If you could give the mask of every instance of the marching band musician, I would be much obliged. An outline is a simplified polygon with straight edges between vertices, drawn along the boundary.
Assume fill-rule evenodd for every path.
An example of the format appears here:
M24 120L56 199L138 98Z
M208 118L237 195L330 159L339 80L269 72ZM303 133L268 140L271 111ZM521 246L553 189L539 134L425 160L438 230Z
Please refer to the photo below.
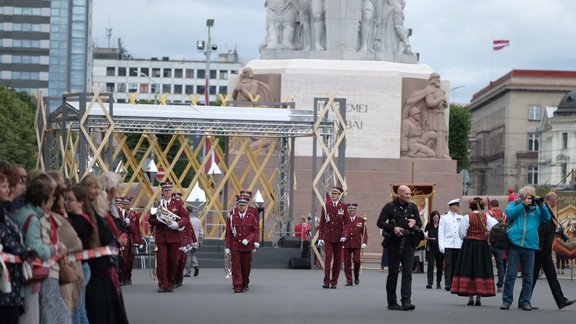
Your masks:
M361 249L363 249L367 246L368 237L364 218L356 216L358 204L354 203L355 204L348 204L348 210L350 221L345 227L343 236L347 239L343 244L344 252L344 270L347 281L346 286L352 286L352 261L354 264L354 284L359 285L359 279L361 260L360 255Z
M344 226L348 224L350 220L346 204L340 201L344 191L342 187L335 187L331 190L330 199L327 198L320 218L318 246L320 247L324 246L325 252L325 259L323 289L336 289L341 266L341 251L342 244L346 238L342 236L343 232Z
M176 199L172 197L173 191L173 184L168 181L161 183L162 193L162 198L159 203L161 207L180 217L178 221L168 219L159 211L155 214L150 216L149 220L149 224L155 227L155 241L157 249L157 265L156 274L159 285L158 293L172 292L177 285L176 278L180 253L179 248L182 246L181 235L180 231L190 226L190 222L187 215L187 212L183 204L182 200Z
M225 236L225 253L231 253L233 287L235 293L241 293L249 290L249 279L252 261L252 251L259 247L259 226L257 214L248 208L248 204L249 200L246 195L237 197L236 208L233 209L231 215L227 218Z
M124 247L121 263L121 276L120 280L121 285L128 285L132 284L131 279L134 260L134 251L133 247L138 247L142 248L144 243L140 233L139 224L140 213L132 209L131 208L134 198L130 196L122 197L121 205L121 217L125 224L128 236L128 242L125 248Z

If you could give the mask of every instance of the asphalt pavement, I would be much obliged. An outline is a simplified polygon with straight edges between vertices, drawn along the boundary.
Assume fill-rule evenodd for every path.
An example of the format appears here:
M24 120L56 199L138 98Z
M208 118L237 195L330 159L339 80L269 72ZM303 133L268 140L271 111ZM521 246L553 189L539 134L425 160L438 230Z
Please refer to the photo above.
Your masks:
M268 324L307 323L407 323L464 323L468 324L485 323L546 323L553 324L576 323L576 305L560 310L556 307L546 280L539 280L533 295L532 304L541 308L530 312L513 307L507 311L500 310L501 296L482 298L482 306L466 306L467 298L453 295L443 289L426 289L426 274L413 274L412 302L417 308L413 311L387 311L385 284L387 273L376 269L362 270L359 286L345 287L345 275L341 272L337 289L322 289L323 270L252 269L250 289L247 293L233 293L231 279L226 279L223 269L201 269L198 277L185 278L183 286L170 293L156 293L157 286L150 277L149 270L135 269L133 273L133 285L123 287L124 300L130 322L138 324L215 323L264 323ZM576 280L561 279L561 284L565 295L570 299L576 299ZM518 277L514 297L518 297L521 281Z

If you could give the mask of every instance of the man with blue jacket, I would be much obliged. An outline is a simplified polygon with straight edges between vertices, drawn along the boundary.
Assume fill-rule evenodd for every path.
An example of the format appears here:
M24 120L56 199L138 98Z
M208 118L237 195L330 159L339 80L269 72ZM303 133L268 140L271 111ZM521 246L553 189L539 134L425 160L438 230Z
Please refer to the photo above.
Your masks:
M531 186L525 186L519 190L519 198L509 203L506 212L508 216L509 227L508 232L508 237L510 241L510 246L508 252L508 266L504 284L504 289L502 297L503 303L499 309L508 310L513 300L513 295L514 285L519 266L522 265L522 291L519 297L519 306L522 310L531 311L531 289L533 281L533 273L535 254L539 247L538 227L542 221L550 221L551 217L550 213L544 204L543 198L536 197L535 192L535 188Z

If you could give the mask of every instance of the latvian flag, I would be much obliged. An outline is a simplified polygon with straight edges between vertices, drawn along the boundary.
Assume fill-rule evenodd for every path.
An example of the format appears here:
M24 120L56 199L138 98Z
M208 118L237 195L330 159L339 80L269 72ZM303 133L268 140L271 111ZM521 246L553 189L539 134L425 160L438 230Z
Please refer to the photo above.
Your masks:
M508 40L493 40L493 51L497 51L502 49L510 45L510 41Z

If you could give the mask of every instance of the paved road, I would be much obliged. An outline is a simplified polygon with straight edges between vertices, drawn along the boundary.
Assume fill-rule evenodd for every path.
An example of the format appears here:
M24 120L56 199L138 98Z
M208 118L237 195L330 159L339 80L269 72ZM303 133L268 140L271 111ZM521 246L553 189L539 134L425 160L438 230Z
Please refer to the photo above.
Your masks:
M360 286L344 287L345 278L342 272L338 289L321 289L323 272L319 270L253 269L249 293L233 294L230 280L225 278L222 269L201 269L199 277L185 278L184 285L173 293L158 294L147 270L134 270L133 285L124 287L124 297L130 322L135 324L218 323L264 323L268 324L303 323L407 323L464 323L468 324L521 323L538 323L553 324L576 323L576 304L560 312L555 305L546 281L540 279L534 293L533 304L539 306L540 310L528 312L514 308L508 311L499 310L501 295L482 299L483 307L464 306L468 298L455 296L441 289L425 289L425 274L414 274L412 300L417 310L410 312L386 310L385 283L387 274L376 270L363 270ZM567 298L576 298L576 281L560 280ZM519 294L520 279L517 279L515 297Z

